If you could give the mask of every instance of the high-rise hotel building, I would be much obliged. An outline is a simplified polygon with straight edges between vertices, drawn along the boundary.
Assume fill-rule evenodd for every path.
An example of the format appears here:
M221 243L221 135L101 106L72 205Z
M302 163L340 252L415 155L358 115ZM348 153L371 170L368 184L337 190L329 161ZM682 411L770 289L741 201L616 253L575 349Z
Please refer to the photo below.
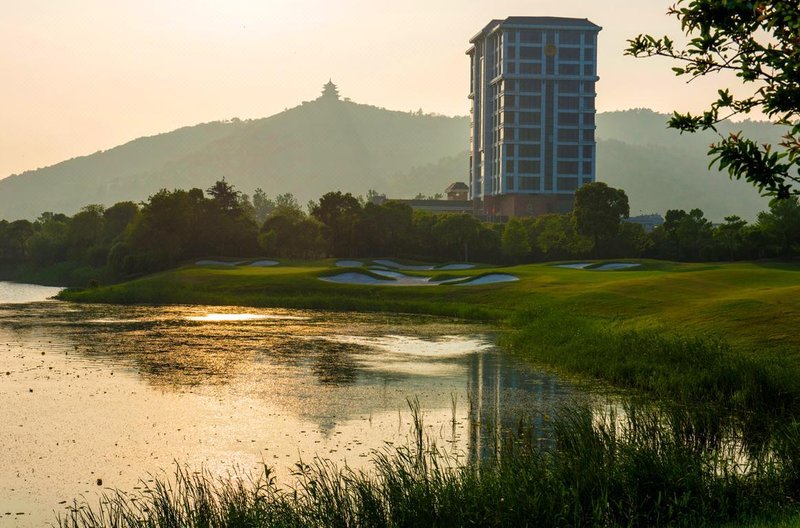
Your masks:
M471 153L470 196L478 213L490 216L509 217L568 211L572 207L575 191L584 184L595 180L595 117L597 37L601 28L585 19L546 17L510 17L504 20L494 20L469 41L473 44L467 52L471 60Z

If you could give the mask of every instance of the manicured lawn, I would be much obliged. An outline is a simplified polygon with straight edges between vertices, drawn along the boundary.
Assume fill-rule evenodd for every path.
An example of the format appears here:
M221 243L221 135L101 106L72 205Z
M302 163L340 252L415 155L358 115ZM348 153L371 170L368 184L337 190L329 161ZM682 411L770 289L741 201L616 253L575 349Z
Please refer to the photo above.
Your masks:
M800 265L747 263L719 264L682 264L640 260L642 267L623 271L599 271L564 269L542 264L446 272L447 277L474 276L496 270L517 275L522 280L512 283L478 286L393 287L332 284L319 280L318 276L347 271L329 261L293 262L270 268L221 268L189 266L145 277L123 284L64 294L63 299L88 302L139 303L191 303L294 307L376 311L404 311L498 320L506 319L523 307L544 306L566 311L599 321L610 328L653 329L667 333L723 339L739 351L747 353L795 355L800 347L800 296ZM443 277L441 272L404 272L413 275Z

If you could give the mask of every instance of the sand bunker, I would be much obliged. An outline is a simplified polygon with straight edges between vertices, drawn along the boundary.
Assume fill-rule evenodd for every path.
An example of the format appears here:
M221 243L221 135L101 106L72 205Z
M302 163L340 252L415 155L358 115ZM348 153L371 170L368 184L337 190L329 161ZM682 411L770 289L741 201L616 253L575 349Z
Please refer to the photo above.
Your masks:
M385 285L395 282L391 279L380 279L361 273L353 272L349 272L332 276L320 277L320 280L342 284L367 285Z
M248 266L253 267L266 267L275 266L279 264L279 262L278 261L270 260L259 260L248 264Z
M587 262L583 262L581 263L577 263L561 264L553 265L553 267L571 269L584 269L592 264L593 263Z
M438 267L437 270L463 270L475 268L475 264L462 263L460 264L450 264Z
M340 267L359 267L363 266L363 262L354 260L340 260L335 263L335 266Z
M383 259L379 259L372 262L383 267L395 269L412 271L451 270L463 270L475 268L475 264L463 263L449 264L441 266L429 265L404 265L391 260Z
M608 263L595 268L591 268L591 271L607 271L628 269L641 266L640 264L634 263Z
M475 279L457 283L455 286L468 286L492 284L517 281L520 279L514 275L497 273L481 276Z
M391 260L379 259L372 262L390 268L406 270L421 271L433 270L435 266L423 265L405 265L397 263Z
M334 276L320 277L320 280L342 284L397 286L434 286L455 283L454 285L461 286L483 285L515 281L520 280L516 276L498 273L485 275L471 280L467 276L439 281L434 281L429 277L417 277L405 275L396 271L371 269L370 272L386 278L382 279L356 272L342 273Z
M594 271L608 271L628 269L641 266L640 264L634 263L609 263L590 268L593 263L589 262L583 262L581 263L577 263L559 264L553 265L553 267Z

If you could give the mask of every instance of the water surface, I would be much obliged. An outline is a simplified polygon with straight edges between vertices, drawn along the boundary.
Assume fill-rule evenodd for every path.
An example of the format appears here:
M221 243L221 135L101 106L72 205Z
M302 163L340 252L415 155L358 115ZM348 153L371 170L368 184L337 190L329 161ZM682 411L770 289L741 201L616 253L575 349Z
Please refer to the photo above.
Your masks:
M293 463L321 456L354 466L367 465L373 449L410 441L411 421L407 399L419 398L427 434L463 457L478 457L493 449L487 430L473 424L513 422L519 415L533 416L581 395L567 383L515 361L498 349L490 327L431 317L353 314L226 307L135 307L71 304L44 300L55 292L34 287L0 284L0 526L42 526L81 495L90 499L107 488L135 489L141 478L172 468L176 462L224 475L234 468L257 472L264 463L275 466L279 478L287 482Z

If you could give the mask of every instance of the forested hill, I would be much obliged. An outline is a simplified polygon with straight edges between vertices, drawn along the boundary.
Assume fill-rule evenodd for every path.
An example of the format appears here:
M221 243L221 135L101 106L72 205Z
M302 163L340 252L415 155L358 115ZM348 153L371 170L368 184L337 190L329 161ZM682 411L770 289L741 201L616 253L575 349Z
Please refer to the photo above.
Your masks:
M322 98L263 119L203 124L133 141L119 147L0 180L0 219L36 218L43 210L71 214L90 202L107 205L123 200L143 200L161 188L207 188L222 176L248 195L260 186L269 196L290 191L303 203L333 189L363 194L371 188L395 197L438 194L451 182L468 178L468 117L446 117L392 111L346 101ZM714 134L681 135L665 126L668 117L645 109L598 114L598 179L628 191L632 214L662 212L671 208L700 208L715 222L732 213L751 219L768 204L749 184L729 181L725 174L709 174L706 152ZM745 122L724 125L721 131L740 130L760 141L777 142L781 130L765 123Z
M383 189L394 176L467 149L470 119L392 111L347 101L321 98L264 119L208 123L136 140L112 149L0 180L0 219L34 218L44 211L73 213L86 204L95 203L109 205L122 200L142 200L162 188L207 188L222 176L248 195L260 186L269 196L290 191L303 203L334 189L362 194L369 189ZM436 186L438 193L450 182ZM417 194L412 188L407 193Z

